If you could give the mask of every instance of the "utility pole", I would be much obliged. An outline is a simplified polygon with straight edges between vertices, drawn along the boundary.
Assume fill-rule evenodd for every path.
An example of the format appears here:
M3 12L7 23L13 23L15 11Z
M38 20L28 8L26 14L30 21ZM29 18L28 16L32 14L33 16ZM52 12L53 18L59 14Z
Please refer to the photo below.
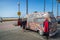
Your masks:
M26 17L28 15L28 0L26 0ZM27 24L27 28L28 26L28 19L26 18Z
M28 0L26 0L26 14L28 14Z
M57 18L58 20L59 10L59 6L60 0L57 0Z
M59 13L58 6L58 1L57 4L57 19L58 17L58 11Z
M53 12L53 0L52 1L52 14Z
M44 0L44 14L45 12L46 4L46 0Z

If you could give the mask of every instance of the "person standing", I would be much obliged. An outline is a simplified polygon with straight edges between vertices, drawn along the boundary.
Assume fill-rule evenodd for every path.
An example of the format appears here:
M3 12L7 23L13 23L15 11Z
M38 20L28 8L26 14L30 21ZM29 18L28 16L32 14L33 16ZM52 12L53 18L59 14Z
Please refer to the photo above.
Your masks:
M48 40L49 37L49 22L47 17L44 22L44 37L45 35Z
M25 31L26 23L27 25L27 20L25 20L23 19L22 23L23 31Z
M18 22L18 26L21 26L21 19L19 17Z

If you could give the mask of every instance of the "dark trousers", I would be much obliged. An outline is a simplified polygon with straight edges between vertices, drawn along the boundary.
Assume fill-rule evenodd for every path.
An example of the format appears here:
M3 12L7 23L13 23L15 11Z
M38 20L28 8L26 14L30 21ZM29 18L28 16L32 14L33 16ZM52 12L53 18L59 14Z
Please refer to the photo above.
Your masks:
M48 40L49 37L49 32L44 32L44 37L45 35Z
M22 25L23 29L25 29L26 25Z

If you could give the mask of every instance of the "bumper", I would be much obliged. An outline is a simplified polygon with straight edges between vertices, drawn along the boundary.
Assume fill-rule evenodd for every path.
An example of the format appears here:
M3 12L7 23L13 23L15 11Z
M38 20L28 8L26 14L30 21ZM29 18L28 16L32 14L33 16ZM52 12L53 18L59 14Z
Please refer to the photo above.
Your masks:
M50 37L56 35L54 34L58 33L58 30L53 33L49 34Z

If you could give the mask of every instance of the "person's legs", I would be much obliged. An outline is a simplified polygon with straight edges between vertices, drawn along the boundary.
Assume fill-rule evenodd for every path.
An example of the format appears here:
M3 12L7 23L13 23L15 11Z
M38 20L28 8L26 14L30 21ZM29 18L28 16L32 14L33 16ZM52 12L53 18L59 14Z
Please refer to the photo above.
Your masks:
M46 35L46 39L48 40L49 38L49 32L47 32Z
M48 32L44 32L44 34L43 35L46 40L50 39L49 38L49 33Z
M46 36L46 32L45 33L44 31L43 36Z
M47 32L44 32L43 37L45 40L47 38L46 33Z
M25 25L23 25L23 31L25 31Z

